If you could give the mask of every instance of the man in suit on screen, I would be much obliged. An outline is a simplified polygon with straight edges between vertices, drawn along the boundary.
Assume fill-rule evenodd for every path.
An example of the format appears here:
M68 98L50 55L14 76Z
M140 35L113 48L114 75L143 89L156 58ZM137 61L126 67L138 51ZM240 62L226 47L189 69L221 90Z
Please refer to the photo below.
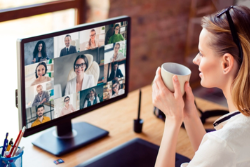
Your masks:
M116 78L124 77L123 76L123 75L121 71L118 67L118 62L114 62L112 69L112 70L109 77L108 76L108 81L110 81Z
M66 35L64 39L65 45L65 47L61 50L60 55L60 57L70 54L76 53L77 51L75 46L70 45L71 41L71 36L70 35Z

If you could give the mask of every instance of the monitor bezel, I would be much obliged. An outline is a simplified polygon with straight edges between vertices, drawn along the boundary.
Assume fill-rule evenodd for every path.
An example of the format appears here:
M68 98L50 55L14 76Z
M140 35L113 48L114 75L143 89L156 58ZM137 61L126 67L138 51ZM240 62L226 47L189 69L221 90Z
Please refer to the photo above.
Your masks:
M129 88L129 70L130 48L130 38L131 22L131 18L128 16L117 17L108 19L103 21L96 22L83 24L67 29L49 33L43 34L36 36L26 38L18 39L17 44L18 51L17 56L19 56L17 63L19 68L18 75L18 84L19 90L18 107L20 113L19 116L19 121L21 121L21 125L19 122L19 129L26 125L26 120L25 85L25 67L24 58L25 60L24 53L24 44L29 42L58 36L63 35L70 33L77 32L89 29L107 25L116 23L118 22L127 21L127 43L126 47L127 51L126 56L125 71L126 75L125 76L125 94L121 95L118 97L104 101L95 105L91 106L87 108L81 109L75 112L62 117L56 118L50 121L37 126L31 128L27 128L23 136L26 137L41 131L60 124L67 121L82 115L109 104L124 98L127 97Z

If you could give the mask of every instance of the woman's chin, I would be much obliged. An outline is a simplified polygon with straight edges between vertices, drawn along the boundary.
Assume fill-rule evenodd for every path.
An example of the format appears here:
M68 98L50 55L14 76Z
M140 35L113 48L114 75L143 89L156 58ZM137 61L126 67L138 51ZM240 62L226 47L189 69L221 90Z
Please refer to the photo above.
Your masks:
M76 72L76 75L79 76L83 75L83 72Z
M200 84L202 87L207 88L211 88L216 87L212 85L205 82L203 81L205 80L201 79Z
M200 84L201 86L207 88L207 86L203 79L201 79Z

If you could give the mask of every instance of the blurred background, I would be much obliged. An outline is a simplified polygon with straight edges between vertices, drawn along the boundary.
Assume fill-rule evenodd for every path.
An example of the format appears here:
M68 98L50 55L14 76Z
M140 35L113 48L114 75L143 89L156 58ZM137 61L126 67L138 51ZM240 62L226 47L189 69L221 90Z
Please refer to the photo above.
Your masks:
M2 126L11 124L9 132L11 137L15 138L18 132L18 111L15 105L15 89L17 89L17 69L16 46L16 39L72 27L76 25L88 22L100 21L105 19L123 15L127 15L132 17L130 55L130 73L129 92L150 84L151 84L158 66L165 62L175 62L183 64L189 67L192 71L191 81L190 82L196 96L208 99L226 105L224 97L219 90L201 88L198 73L198 67L191 62L197 53L198 39L201 28L200 23L202 16L210 14L222 9L231 5L244 5L250 7L250 0L165 0L135 0L131 1L103 0L60 0L56 1L46 0L0 0L0 42L1 58L6 62L2 62L0 67L2 80L0 90L1 93L0 100L1 109L0 114L0 125ZM1 127L0 130L0 142L6 132Z

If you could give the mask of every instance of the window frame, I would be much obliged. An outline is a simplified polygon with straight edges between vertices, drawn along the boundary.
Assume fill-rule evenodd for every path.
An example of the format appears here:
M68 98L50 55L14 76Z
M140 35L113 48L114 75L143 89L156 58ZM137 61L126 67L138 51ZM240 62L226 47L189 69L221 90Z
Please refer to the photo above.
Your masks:
M60 11L73 8L76 10L75 19L75 24L78 25L86 22L86 12L83 11L86 11L86 0L58 0L56 1L55 1L44 3L29 5L5 9L1 9L0 12L0 22L8 21L22 18L27 17L43 14L53 12Z

